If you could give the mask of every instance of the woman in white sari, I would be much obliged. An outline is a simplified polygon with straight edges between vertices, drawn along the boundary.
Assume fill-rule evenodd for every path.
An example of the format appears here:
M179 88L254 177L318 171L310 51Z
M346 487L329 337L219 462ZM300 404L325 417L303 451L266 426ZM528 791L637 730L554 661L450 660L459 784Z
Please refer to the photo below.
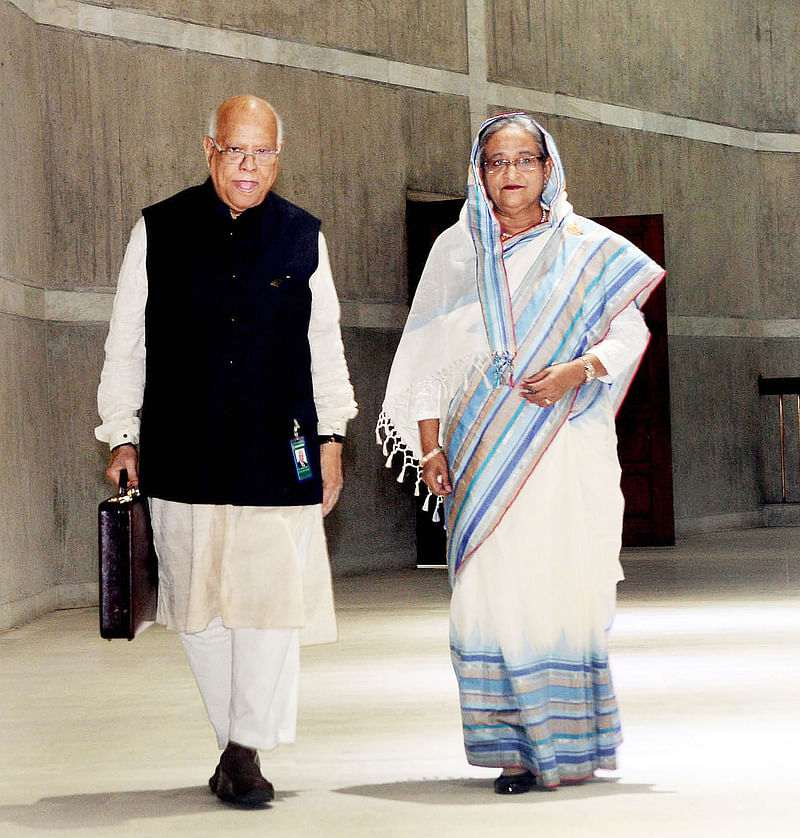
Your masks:
M445 508L451 581L451 654L460 689L465 746L469 763L503 769L493 786L499 794L513 794L590 778L596 768L615 768L621 726L608 667L607 633L613 617L616 583L623 577L619 557L623 506L613 418L647 345L648 333L639 309L665 271L625 240L572 211L565 192L563 171L554 140L529 115L519 113L498 115L484 123L473 148L467 201L458 223L441 235L431 251L392 368L378 430L390 460L402 455L404 468L417 468L419 479Z

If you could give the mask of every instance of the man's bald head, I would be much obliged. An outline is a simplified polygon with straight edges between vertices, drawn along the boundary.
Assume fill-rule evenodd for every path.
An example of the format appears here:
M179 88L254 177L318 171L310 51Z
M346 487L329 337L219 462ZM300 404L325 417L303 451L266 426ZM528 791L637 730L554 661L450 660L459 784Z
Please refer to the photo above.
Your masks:
M260 112L266 119L270 113L274 117L277 127L277 148L280 148L283 142L283 125L280 116L271 104L265 100L250 94L246 94L230 98L223 102L211 116L209 120L207 136L216 140L219 127L225 118L250 111L252 113Z

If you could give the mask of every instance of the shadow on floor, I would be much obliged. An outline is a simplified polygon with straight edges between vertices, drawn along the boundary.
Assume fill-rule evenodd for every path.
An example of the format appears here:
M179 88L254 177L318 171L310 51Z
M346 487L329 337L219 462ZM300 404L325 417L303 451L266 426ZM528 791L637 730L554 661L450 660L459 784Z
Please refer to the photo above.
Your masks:
M2 823L13 824L33 829L54 831L81 828L110 827L137 819L166 818L214 811L229 807L218 800L206 786L184 788L131 791L61 796L43 798L33 804L0 806L0 834L3 834ZM276 802L297 796L294 792L277 792ZM251 809L254 807L233 807L240 809Z
M616 778L598 778L582 784L565 785L554 791L534 791L528 794L510 797L494 794L491 779L461 778L437 778L433 779L354 786L334 790L335 793L400 802L437 805L475 805L502 804L511 800L536 804L568 800L636 794L667 794L672 792L655 791L652 785L623 783Z

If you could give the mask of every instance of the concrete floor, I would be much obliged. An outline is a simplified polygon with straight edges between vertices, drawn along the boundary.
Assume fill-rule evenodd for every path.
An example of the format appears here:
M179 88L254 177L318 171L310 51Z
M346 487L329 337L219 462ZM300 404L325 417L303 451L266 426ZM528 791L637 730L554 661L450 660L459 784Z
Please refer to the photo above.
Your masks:
M660 836L798 836L800 827L800 529L773 529L693 537L674 549L630 552L623 557L628 580L620 586L620 606L611 641L611 660L626 734L618 771L581 786L505 799L491 792L493 772L468 766L463 755L455 680L450 668L447 639L447 583L441 571L410 571L344 579L336 583L341 638L338 644L304 650L298 744L262 756L265 773L277 785L277 799L268 810L238 810L221 805L204 785L219 755L177 638L156 626L132 642L99 640L96 610L61 611L0 636L0 837L13 836L327 836L410 836L414 838L525 836L656 838Z

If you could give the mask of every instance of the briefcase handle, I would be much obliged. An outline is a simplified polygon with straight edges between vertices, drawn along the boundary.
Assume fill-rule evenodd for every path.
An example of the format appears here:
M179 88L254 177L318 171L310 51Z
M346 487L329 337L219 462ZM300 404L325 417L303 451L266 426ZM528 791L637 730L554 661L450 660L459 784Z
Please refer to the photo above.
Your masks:
M114 501L120 503L125 503L139 497L140 492L138 487L133 487L127 488L128 476L126 468L120 471L118 491L116 495L111 497L108 501Z

